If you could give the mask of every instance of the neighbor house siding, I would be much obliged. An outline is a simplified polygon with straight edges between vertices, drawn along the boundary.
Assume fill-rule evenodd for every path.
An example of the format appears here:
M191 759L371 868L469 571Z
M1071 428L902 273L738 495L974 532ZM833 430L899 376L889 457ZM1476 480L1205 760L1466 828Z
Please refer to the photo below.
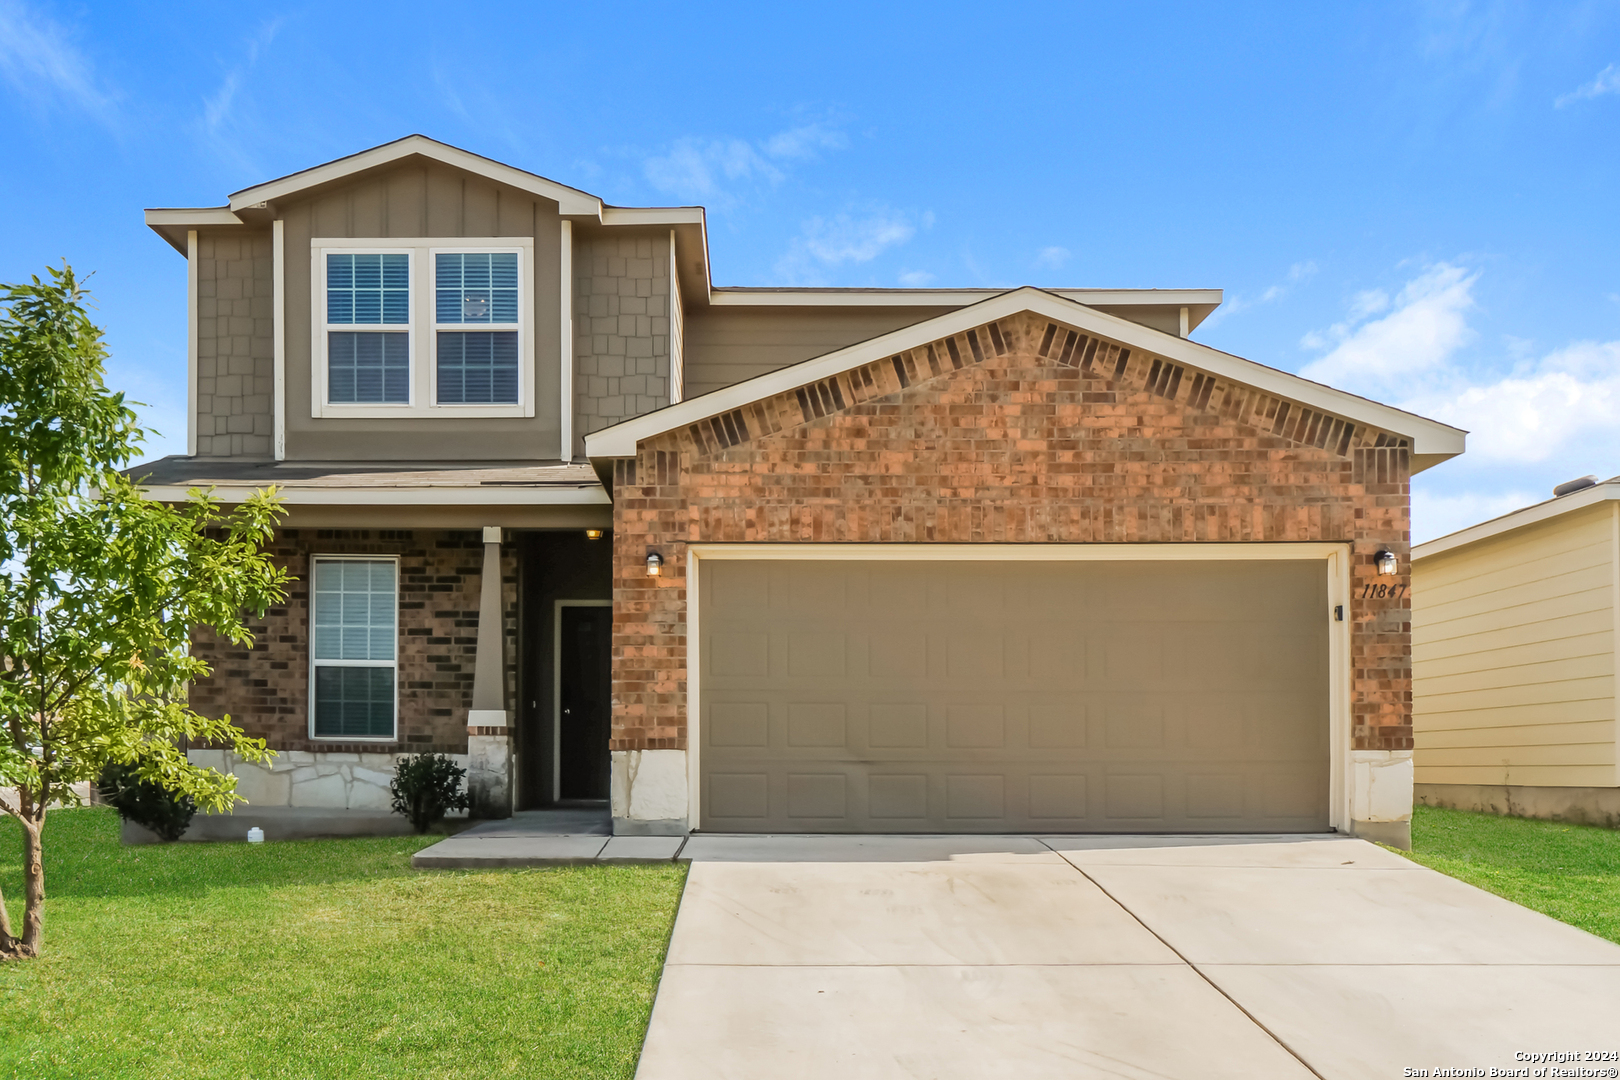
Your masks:
M197 241L197 455L205 457L268 457L272 456L274 357L273 334L273 279L271 236L268 231L245 233L240 230L199 230Z
M275 205L274 212L285 222L287 459L294 460L488 460L492 458L557 460L560 450L561 229L557 203L445 166L413 163L396 167ZM454 244L485 237L533 237L534 246L532 291L535 405L534 417L467 418L452 415L390 419L316 418L311 416L311 241L316 238L434 238Z
M583 459L585 435L671 403L670 298L670 233L664 230L635 233L575 230L575 284L573 321L575 330L576 453Z
M255 639L251 647L234 645L201 628L193 632L193 653L210 665L213 673L193 686L189 701L201 714L217 717L226 714L250 736L266 739L272 749L337 753L467 753L467 713L471 706L479 611L483 542L479 531L282 529L269 547L276 561L293 576L286 600L249 623ZM399 557L399 603L397 737L393 742L316 740L309 737L309 584L311 556L348 554ZM517 555L510 545L502 553L506 701L516 701Z
M1413 627L1415 772L1416 783L1530 786L1606 786L1616 784L1615 637L1616 508L1614 503L1603 504L1422 559L1414 567Z
M1358 751L1410 750L1410 616L1406 598L1410 453L1406 440L1032 316L1019 316L934 342L644 441L635 458L615 464L614 750L687 749L687 546L700 542L933 544L1292 542L1343 542L1351 549L1351 740ZM1374 555L1386 546L1400 557L1402 573L1378 578ZM644 561L650 548L665 559L661 577L647 577ZM1394 585L1378 597L1365 585Z

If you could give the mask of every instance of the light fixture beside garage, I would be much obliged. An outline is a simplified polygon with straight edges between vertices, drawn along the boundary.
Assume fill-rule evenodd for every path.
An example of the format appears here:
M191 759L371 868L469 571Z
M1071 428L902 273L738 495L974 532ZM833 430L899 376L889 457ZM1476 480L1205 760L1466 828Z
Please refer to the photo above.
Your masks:
M1398 568L1398 560L1396 555L1387 549L1381 549L1375 557L1379 575L1389 576L1396 575Z
M649 551L646 560L647 576L654 577L660 576L663 563L662 555L655 551Z
M604 533L603 529L587 529L583 531L587 540L599 540L603 537Z

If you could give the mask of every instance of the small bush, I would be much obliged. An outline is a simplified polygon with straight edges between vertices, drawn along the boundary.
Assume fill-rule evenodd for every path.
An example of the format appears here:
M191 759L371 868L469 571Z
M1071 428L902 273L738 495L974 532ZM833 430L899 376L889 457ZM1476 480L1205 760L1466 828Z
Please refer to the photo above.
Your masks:
M425 833L451 809L467 809L470 804L468 795L462 788L462 780L466 772L447 757L434 753L401 758L396 765L396 776L390 785L393 812L408 818L418 833Z
M139 764L109 763L102 772L98 786L101 800L116 809L121 817L145 827L166 841L177 841L186 830L196 812L196 802L188 795L175 793L157 783L139 778Z

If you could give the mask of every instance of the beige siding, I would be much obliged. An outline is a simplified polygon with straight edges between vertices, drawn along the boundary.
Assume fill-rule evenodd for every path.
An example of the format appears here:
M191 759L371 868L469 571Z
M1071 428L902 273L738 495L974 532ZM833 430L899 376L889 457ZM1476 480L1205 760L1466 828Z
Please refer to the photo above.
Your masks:
M1611 786L1617 783L1615 690L1616 570L1620 525L1615 504L1607 503L1417 561L1413 568L1414 724L1417 783L1549 786Z
M948 312L954 308L903 308L710 307L687 310L684 334L684 398L692 398Z
M417 161L307 194L272 209L285 221L287 458L291 460L418 460L557 459L560 447L560 220L557 204L470 173ZM432 237L456 238L534 237L533 293L535 366L535 416L531 418L403 417L396 419L312 418L311 413L311 320L310 241L316 237L387 238Z
M585 435L671 403L670 300L670 232L657 230L632 232L576 229L573 261L575 282L573 319L575 335L576 454L583 459Z
M199 230L198 241L198 325L197 415L193 419L197 433L198 456L268 458L272 455L273 421L273 277L270 233L233 230Z

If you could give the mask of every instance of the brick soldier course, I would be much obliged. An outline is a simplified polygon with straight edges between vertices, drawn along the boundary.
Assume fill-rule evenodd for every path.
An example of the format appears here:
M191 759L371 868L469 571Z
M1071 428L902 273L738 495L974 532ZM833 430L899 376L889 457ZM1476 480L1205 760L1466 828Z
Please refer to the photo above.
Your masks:
M643 441L636 458L615 464L614 750L686 749L686 545L703 542L1051 543L1347 542L1352 545L1352 746L1358 750L1409 750L1412 745L1408 581L1410 449L1405 439L1028 314L978 327ZM1400 556L1401 574L1378 578L1373 556L1384 547ZM662 577L648 578L644 560L649 548L665 558ZM1386 586L1383 600L1360 597L1374 579Z

